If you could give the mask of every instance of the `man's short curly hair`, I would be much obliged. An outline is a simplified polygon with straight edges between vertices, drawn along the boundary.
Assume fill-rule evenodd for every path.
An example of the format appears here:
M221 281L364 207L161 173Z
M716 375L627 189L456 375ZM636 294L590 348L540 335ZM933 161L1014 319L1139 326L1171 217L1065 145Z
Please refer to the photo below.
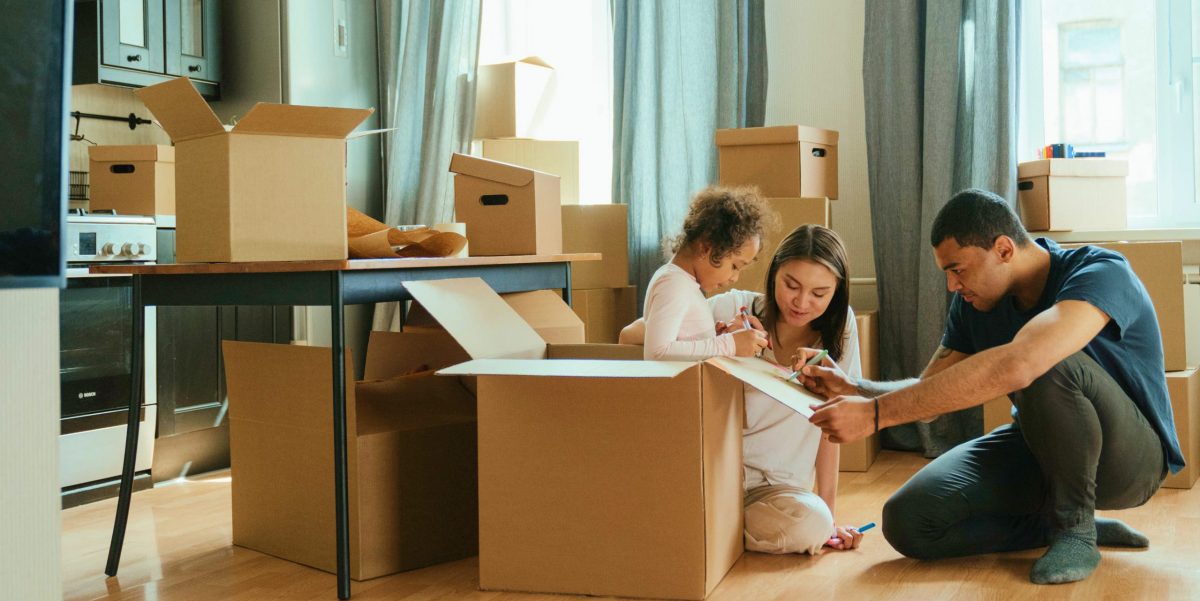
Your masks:
M757 187L731 187L711 186L697 193L691 202L680 233L666 240L665 249L668 255L672 255L681 249L691 247L699 243L707 243L710 250L709 260L716 267L724 258L738 249L753 237L763 238L765 231L778 222L778 217L760 196Z

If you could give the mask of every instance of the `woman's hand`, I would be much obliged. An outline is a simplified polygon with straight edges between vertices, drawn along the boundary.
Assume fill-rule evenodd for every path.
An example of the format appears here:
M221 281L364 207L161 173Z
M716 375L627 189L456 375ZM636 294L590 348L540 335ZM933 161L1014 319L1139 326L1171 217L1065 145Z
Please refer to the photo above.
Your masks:
M837 550L851 550L857 548L860 544L864 535L855 528L851 527L835 525L835 530L834 534L824 545Z
M843 395L847 396L858 394L857 383L850 378L832 359L827 356L822 360L820 365L806 366L807 362L823 351L819 349L805 348L800 348L792 358L793 370L801 372L797 375L797 381L809 391L828 399Z

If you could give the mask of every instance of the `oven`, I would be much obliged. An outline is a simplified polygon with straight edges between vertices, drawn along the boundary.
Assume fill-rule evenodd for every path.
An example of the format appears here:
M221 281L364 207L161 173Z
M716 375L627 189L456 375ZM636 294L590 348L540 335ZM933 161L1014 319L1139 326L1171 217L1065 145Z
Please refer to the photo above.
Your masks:
M64 507L114 495L122 468L133 369L133 327L132 278L127 275L107 275L89 274L89 265L102 263L153 262L155 257L155 224L149 217L74 214L67 216L67 286L61 291L59 311L61 410L60 433L60 469ZM156 365L155 308L146 308L144 371L146 375L143 400L139 414L141 421L137 467L139 487L149 487L156 418Z

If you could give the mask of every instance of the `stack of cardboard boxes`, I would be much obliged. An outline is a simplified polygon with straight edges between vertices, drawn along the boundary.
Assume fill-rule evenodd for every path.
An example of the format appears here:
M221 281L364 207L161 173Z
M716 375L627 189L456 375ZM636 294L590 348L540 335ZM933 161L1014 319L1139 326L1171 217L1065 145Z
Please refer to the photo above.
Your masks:
M627 207L623 205L579 205L579 146L577 141L538 139L546 103L545 92L554 75L552 67L538 57L528 57L516 61L480 66L479 73L474 138L480 141L482 156L486 159L509 165L506 171L515 175L521 167L544 178L556 176L561 184L552 201L547 192L539 191L538 215L561 220L561 253L601 252L601 262L578 262L572 265L573 308L584 322L586 342L615 343L621 327L637 318L636 288L628 284L628 260ZM500 253L488 239L493 235L511 244L514 223L499 223L491 215L504 213L503 208L489 208L474 201L472 193L459 194L456 187L456 207L459 221L466 221L473 254L523 254L510 244ZM466 160L457 158L451 170L462 175L479 175L478 162L464 168ZM548 255L549 246L539 245L534 249ZM484 237L483 252L477 252L479 236ZM487 185L494 196L496 176Z
M746 185L755 186L780 217L779 227L767 233L758 259L741 273L737 285L741 289L766 292L766 278L774 250L783 239L798 226L810 224L832 227L831 199L838 198L838 132L806 126L790 125L767 127L719 130L716 135L719 157L720 185L733 186ZM876 312L870 311L857 316L857 323L864 377L878 378ZM866 440L842 446L840 467L845 471L865 471L873 462L879 451L879 437L873 436Z
M1183 471L1167 478L1164 487L1191 488L1200 475L1200 376L1196 367L1200 364L1200 285L1187 282L1184 270L1183 244L1178 241L1149 241L1145 242L1086 242L1115 251L1125 256L1151 297L1161 332L1167 383L1177 431L1187 466ZM1128 169L1126 161L1097 159L1045 159L1020 164L1018 168L1020 217L1033 236L1054 236L1053 232L1074 231L1073 240L1087 239L1085 232L1121 230L1126 226L1126 177ZM1011 421L1009 404L1006 397L985 405L985 425L987 429ZM1076 243L1061 245L1066 248L1081 246Z

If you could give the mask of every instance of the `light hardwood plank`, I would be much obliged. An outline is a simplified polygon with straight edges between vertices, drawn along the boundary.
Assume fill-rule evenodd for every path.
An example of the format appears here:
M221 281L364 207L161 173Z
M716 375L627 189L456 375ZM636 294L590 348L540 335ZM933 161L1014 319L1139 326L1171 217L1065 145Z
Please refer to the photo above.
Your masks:
M1041 550L920 563L901 556L888 545L877 529L867 537L861 549L846 553L828 552L820 556L774 556L747 552L709 598L714 601L760 601L804 599L877 599L893 601L984 600L1200 599L1200 490L1162 490L1145 507L1102 514L1118 516L1151 536L1152 548L1146 551L1103 550L1101 568L1088 580L1070 585L1038 586L1028 583L1028 571ZM220 472L135 494L120 577L106 580L103 570L115 506L115 499L63 511L64 598L68 601L116 600L131 601L260 601L321 601L337 599L333 575L231 545L229 473ZM418 601L551 601L583 597L479 591L477 558L353 584L354 599ZM917 455L885 451L868 472L841 474L838 517L851 523L879 522L883 501L926 462Z

